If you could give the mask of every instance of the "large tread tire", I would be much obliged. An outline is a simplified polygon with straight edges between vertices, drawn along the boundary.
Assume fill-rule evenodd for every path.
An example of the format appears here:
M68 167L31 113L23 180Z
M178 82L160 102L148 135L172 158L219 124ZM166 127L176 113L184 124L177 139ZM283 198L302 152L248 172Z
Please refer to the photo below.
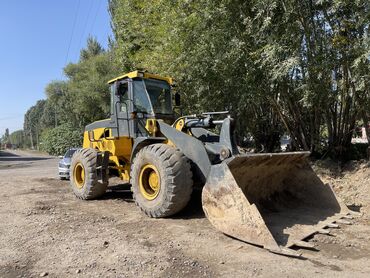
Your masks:
M95 199L101 197L106 191L108 185L108 181L103 183L98 181L97 172L97 159L98 153L95 149L89 148L85 148L76 151L73 155L70 167L70 185L73 191L77 198L85 200ZM77 184L74 177L75 173L74 170L77 164L79 164L83 166L85 172L84 177L85 177L84 182L82 187Z
M146 215L155 218L167 217L176 214L186 206L190 199L193 187L192 174L190 163L187 157L179 150L171 146L164 144L153 144L143 148L138 152L133 161L131 168L131 188L135 202ZM139 186L139 181L141 169L147 164L153 164L158 170L160 178L160 189L156 198L150 201L142 195Z

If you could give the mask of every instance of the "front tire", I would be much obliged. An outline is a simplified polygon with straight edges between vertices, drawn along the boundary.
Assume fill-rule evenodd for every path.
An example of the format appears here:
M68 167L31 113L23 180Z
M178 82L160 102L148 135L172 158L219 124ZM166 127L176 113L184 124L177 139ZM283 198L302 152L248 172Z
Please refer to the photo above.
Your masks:
M70 168L70 185L76 197L82 199L86 200L93 199L97 198L103 195L106 191L109 182L99 182L97 175L97 161L98 153L95 149L89 148L84 148L76 151L73 155Z
M151 217L157 218L169 216L176 214L186 206L190 199L192 191L192 174L189 161L183 153L171 146L163 144L153 144L142 148L134 158L131 168L131 179L133 196L136 203L144 213Z

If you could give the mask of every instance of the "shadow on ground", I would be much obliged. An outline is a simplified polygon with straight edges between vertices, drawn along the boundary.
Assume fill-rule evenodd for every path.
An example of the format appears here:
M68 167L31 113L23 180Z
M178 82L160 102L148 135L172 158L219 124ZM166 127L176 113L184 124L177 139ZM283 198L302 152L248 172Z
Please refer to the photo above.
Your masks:
M2 150L0 150L0 157L4 156L7 157L18 157L18 155L12 153Z
M123 201L130 202L134 202L132 195L132 193L130 189L131 185L127 183L123 183L121 184L116 184L108 187L107 191L106 192L101 198L101 200L116 199L125 200Z
M196 187L193 191L191 198L187 206L180 212L171 218L180 219L198 219L205 218L205 215L202 208L202 204L201 197L202 189Z
M187 206L181 211L177 214L169 218L180 219L197 219L205 217L202 207L201 202L201 189L194 189L190 200ZM134 202L131 190L131 185L127 183L120 184L116 184L108 187L107 191L101 198L101 200L115 199L119 200L123 200L126 202Z
M5 151L0 151L0 161L7 161L11 162L24 161L35 161L52 159L52 157L44 157L26 156L20 156L16 154Z

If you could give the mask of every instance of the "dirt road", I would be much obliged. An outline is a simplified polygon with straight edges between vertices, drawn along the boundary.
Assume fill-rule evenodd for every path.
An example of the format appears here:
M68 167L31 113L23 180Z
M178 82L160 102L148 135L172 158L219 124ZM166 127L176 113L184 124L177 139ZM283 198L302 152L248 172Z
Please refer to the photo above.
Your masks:
M332 230L333 236L316 235L311 240L319 251L302 251L307 259L294 259L270 253L266 251L230 238L213 229L201 210L199 197L195 196L184 212L174 218L164 219L151 219L143 215L134 204L128 186L123 184L113 184L102 200L82 201L75 198L70 191L68 181L58 181L57 176L57 159L41 155L37 156L27 153L19 152L0 152L0 277L37 277L41 276L56 277L314 277L318 276L333 277L369 277L370 269L370 226L368 210L364 210L364 215L351 225ZM364 174L370 179L368 168Z

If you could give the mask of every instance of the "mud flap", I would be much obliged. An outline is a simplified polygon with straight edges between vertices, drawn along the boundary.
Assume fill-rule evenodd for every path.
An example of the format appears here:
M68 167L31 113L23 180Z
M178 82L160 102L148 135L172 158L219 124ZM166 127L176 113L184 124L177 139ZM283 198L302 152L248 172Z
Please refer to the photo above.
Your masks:
M202 206L209 221L220 231L230 236L249 243L260 246L276 253L295 256L299 254L288 248L295 246L302 247L310 246L302 241L311 235L321 231L350 213L349 209L337 198L331 187L320 180L309 165L306 158L310 154L307 152L297 152L293 153L259 154L240 155L229 159L218 165L212 166L202 193Z
M107 183L108 181L109 175L108 177L109 172L108 171L109 157L110 153L107 151L103 151L105 152L98 152L97 157L97 161L96 165L97 165L96 169L98 180L101 183Z

